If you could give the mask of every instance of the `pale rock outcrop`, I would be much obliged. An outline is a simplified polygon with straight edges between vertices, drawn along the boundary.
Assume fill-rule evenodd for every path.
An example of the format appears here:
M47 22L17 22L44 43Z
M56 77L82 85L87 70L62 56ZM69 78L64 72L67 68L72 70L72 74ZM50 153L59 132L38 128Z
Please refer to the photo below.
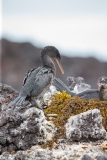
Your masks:
M57 129L52 121L48 121L46 115L45 117L44 111L33 106L31 106L30 102L25 102L21 107L14 106L10 109L7 109L7 104L12 100L18 96L18 92L14 90L11 86L0 84L0 155L0 160L20 160L18 159L27 160L96 160L107 160L107 145L106 132L103 128L101 118L100 111L96 109L82 113L78 115L70 117L66 125L66 133L67 139L58 139L57 143L54 144L52 150L46 149L41 148L41 144L43 144L48 141L52 139L53 136L57 133ZM49 93L43 97L47 98L46 99L46 105L51 99L51 95L57 92L53 89L56 92ZM85 140L87 142L81 142L81 140ZM80 142L74 142L75 140ZM95 141L99 139L99 142ZM106 139L103 144L104 139ZM98 145L101 144L103 145Z
M73 141L88 140L94 140L105 139L106 137L106 130L103 128L102 123L102 116L101 118L100 111L97 109L92 109L94 110L90 110L86 112L73 116L72 116L69 118L67 123L66 124L66 138L72 141L75 140Z

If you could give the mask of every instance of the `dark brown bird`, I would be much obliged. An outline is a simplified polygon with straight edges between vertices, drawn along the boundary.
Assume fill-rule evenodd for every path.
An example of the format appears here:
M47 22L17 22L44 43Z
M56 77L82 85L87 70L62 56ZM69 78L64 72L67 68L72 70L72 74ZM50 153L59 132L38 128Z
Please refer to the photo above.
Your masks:
M18 106L22 105L25 100L32 100L33 98L33 103L37 105L36 100L36 99L41 97L49 88L54 77L56 73L55 62L57 63L63 75L64 73L64 71L61 65L60 60L61 59L59 51L55 47L51 46L46 46L41 52L41 60L44 66L32 69L29 71L24 79L23 86L19 93L19 96L9 104L8 103L8 107L10 107L15 104Z

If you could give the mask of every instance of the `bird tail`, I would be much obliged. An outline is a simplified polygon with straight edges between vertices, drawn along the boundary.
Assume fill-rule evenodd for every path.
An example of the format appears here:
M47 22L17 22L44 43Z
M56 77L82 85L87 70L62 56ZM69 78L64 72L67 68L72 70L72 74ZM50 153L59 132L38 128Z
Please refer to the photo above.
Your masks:
M26 97L22 96L19 95L16 99L9 103L7 107L9 108L13 105L17 105L18 106L22 105L25 100Z
M58 91L62 92L64 90L69 94L71 94L73 96L77 95L73 92L71 92L69 88L58 78L54 78L52 83L56 88Z

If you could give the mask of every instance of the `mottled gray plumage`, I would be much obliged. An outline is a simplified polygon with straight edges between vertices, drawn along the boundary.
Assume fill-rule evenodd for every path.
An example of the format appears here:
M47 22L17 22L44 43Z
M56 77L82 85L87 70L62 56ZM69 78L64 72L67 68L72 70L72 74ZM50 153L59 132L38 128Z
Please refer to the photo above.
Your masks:
M84 78L82 77L78 77L74 80L76 80L76 84L74 88L75 93L77 94L86 90L92 89L90 88L92 87L84 82Z
M61 70L62 74L64 72L61 66L60 61L60 54L58 50L54 47L52 46L48 46L44 48L41 53L41 58L43 65L42 67L37 67L39 68L32 69L29 71L24 79L23 87L22 88L20 92L18 97L7 106L9 107L14 104L19 105L20 105L26 100L30 100L33 104L36 103L35 98L40 98L49 88L54 77L56 72L55 65L55 61L56 61L58 65Z
M76 79L73 77L68 76L66 80L67 81L67 85L71 91L73 90L76 84Z
M67 81L67 85L71 91L72 91L77 94L84 91L88 89L92 89L90 88L92 87L84 82L84 78L82 77L78 77L76 78L68 76L66 80Z
M75 79L77 84L79 84L84 83L84 78L82 77L78 77Z
M99 99L103 101L107 101L107 77L103 76L99 78L97 83L99 92Z

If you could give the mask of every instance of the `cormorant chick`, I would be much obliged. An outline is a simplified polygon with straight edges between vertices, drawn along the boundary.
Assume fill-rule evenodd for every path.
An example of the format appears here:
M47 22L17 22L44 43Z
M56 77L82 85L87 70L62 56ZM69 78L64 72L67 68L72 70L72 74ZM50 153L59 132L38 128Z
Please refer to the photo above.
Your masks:
M68 76L66 80L67 81L67 85L71 91L75 89L74 88L76 84L76 79L73 77Z
M99 78L97 83L99 92L99 99L103 101L107 101L107 77L103 76Z
M79 93L89 89L92 89L90 88L92 87L84 82L84 78L82 77L78 77L74 80L76 80L76 84L74 88L74 91L76 94L80 94Z

